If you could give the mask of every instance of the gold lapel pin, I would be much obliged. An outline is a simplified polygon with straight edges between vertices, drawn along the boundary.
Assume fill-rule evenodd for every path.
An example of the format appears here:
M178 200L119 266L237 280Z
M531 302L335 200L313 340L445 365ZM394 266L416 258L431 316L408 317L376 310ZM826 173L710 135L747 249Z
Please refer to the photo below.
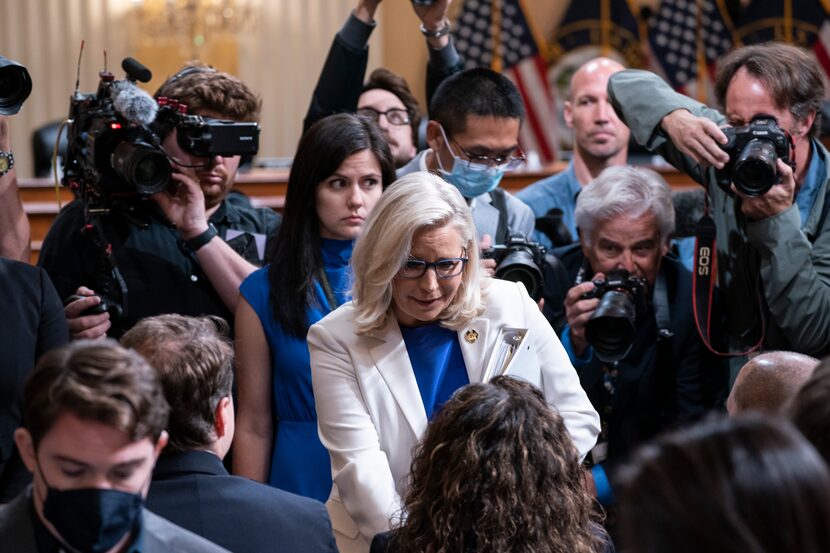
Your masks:
M471 329L465 332L465 340L469 343L474 343L478 340L479 334L475 329Z

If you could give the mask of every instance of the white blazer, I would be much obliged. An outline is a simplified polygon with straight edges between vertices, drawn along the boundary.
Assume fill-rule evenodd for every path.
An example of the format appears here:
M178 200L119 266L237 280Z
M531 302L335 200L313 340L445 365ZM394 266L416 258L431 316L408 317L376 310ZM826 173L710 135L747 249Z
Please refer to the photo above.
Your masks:
M354 332L352 303L346 303L310 328L307 340L310 352L313 387L321 441L330 453L334 485L328 506L340 553L367 553L373 536L389 529L391 517L400 514L401 498L410 469L413 448L424 433L428 421L411 364L397 321L390 316L385 326L369 336L359 336ZM527 328L530 344L535 353L524 358L537 360L544 394L549 404L558 410L582 457L594 446L600 429L598 416L580 385L577 374L557 336L521 284L489 279L484 289L485 312L457 333L470 383L481 382L482 373L503 327Z

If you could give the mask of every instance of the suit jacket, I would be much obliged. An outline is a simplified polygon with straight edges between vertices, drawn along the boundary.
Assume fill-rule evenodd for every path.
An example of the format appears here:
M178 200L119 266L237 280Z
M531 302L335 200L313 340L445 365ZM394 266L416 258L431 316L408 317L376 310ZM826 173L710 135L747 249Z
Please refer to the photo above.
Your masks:
M321 441L330 452L334 485L328 505L340 552L369 552L369 543L374 535L389 528L390 517L398 513L401 507L400 496L410 469L412 450L425 431L428 422L412 367L396 319L391 315L383 327L368 336L359 336L353 332L354 306L347 303L310 328L308 336L314 393ZM483 314L458 331L458 338L470 382L480 382L483 371L503 327L527 328L532 354L527 357L536 364L545 397L561 414L578 450L584 456L594 444L599 431L599 418L579 384L578 377L557 337L521 284L488 279L483 292L485 308Z
M144 509L142 513L144 537L142 553L229 553L228 551ZM32 517L34 512L32 507L31 486L10 503L0 508L0 553L38 553L36 544Z
M273 550L277 543L281 553L337 553L328 514L320 502L302 497L243 478L229 475L219 458L214 453L203 451L180 452L165 452L158 458L147 500L147 508L177 524L235 553L258 553Z

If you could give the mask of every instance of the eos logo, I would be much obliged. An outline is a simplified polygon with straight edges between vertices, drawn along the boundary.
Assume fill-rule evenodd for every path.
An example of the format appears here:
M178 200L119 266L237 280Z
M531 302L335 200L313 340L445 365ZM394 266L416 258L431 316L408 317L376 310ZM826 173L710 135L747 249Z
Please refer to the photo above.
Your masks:
M708 276L710 272L711 251L709 247L704 246L699 248L698 253L698 266L697 271L699 276Z

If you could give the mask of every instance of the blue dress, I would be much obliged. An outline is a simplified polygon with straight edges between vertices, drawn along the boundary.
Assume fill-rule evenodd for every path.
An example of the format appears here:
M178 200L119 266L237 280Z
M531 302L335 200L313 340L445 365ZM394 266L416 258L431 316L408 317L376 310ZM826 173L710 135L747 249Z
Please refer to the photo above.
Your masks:
M312 388L309 353L306 340L286 333L274 317L269 302L270 285L266 266L249 275L241 285L240 292L258 315L270 348L272 360L272 401L274 420L274 436L269 481L271 486L325 502L330 494L332 482L329 454L318 438L317 421ZM351 283L350 261L353 241L322 239L322 256L326 275L338 304L348 301L347 293ZM319 305L308 307L307 313L309 326L319 321L336 306L330 306L320 282L314 282L314 289Z

